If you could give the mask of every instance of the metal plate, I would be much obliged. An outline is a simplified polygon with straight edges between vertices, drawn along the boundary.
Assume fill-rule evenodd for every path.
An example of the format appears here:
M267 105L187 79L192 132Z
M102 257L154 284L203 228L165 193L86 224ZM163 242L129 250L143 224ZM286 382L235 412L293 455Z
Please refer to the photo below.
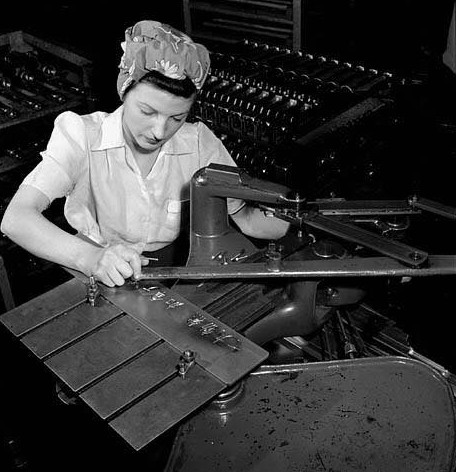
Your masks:
M261 348L184 298L171 290L156 283L149 288L146 282L136 289L104 289L103 294L108 300L128 313L138 321L142 323L181 352L190 349L197 353L197 363L226 384L231 385L268 357L268 352ZM170 304L175 302L183 304L175 308L170 308ZM200 322L188 323L193 319L200 319ZM238 346L239 350L234 350L230 346Z
M88 336L46 360L45 364L75 392L100 378L129 360L145 349L158 342L159 337L145 328L129 316L123 316L93 332Z
M21 336L28 331L37 327L41 324L85 301L86 293L87 290L84 284L74 278L42 295L19 306L1 316L1 321L11 332L17 336Z
M208 377L206 372L197 365L189 371L185 379L176 377L166 384L159 390L149 395L109 423L111 427L124 437L135 449L140 449L176 423L190 414L202 405L222 391L226 386L214 377Z
M85 303L81 303L67 312L53 318L45 324L40 325L40 329L32 331L22 337L22 342L40 358L42 359L69 344L86 335L96 328L101 326L122 313L120 309L106 301L95 307L89 306Z
M254 369L268 356L267 352L171 290L151 282L130 284L114 289L100 286L100 294L94 306L87 302L88 286L80 279L75 278L39 297L0 316L0 321L62 382L135 449L140 449ZM178 373L182 352L189 350L195 353L195 361L183 376Z
M140 356L96 384L81 394L81 398L88 404L104 419L111 418L126 405L141 398L167 380L176 375L176 365L180 354L164 342L147 350Z

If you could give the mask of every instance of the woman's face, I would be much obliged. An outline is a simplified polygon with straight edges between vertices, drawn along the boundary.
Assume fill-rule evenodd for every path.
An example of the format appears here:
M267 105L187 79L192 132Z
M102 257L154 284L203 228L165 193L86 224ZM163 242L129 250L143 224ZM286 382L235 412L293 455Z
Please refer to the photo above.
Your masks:
M139 82L125 96L122 122L124 135L127 143L132 149L142 153L150 153L158 149L176 133L184 123L189 113L195 97L185 98L176 96L160 89L153 84Z

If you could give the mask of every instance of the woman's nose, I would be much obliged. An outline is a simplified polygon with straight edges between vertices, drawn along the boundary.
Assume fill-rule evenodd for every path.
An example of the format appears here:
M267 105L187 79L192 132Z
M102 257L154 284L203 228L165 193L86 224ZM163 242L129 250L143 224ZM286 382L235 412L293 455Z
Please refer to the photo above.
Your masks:
M152 126L152 134L154 135L155 139L160 140L164 138L166 134L166 119L162 119L158 117L153 121Z

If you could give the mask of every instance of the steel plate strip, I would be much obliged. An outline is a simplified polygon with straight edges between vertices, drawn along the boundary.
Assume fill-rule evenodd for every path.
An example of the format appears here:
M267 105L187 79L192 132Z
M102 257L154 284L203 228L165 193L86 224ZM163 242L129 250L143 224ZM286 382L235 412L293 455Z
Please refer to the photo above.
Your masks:
M0 316L0 320L15 336L20 336L58 315L72 308L86 299L87 291L86 285L77 279L72 279L59 286L27 302Z
M49 358L45 363L50 369L74 391L78 390L99 378L158 341L159 337L145 328L145 327L129 316L123 316L106 325L63 351Z
M158 391L148 396L139 402L109 423L111 427L121 435L134 449L139 450L188 415L222 391L226 386L215 378L209 375L196 364L184 379L177 377L165 385Z
M102 419L106 419L145 394L176 373L180 354L166 344L161 344L147 351L140 356L83 392L80 396Z
M41 359L61 349L65 346L73 342L121 314L122 310L108 302L107 300L102 299L101 305L96 306L92 306L86 303L79 304L74 308L55 318L25 335L21 340L29 349Z

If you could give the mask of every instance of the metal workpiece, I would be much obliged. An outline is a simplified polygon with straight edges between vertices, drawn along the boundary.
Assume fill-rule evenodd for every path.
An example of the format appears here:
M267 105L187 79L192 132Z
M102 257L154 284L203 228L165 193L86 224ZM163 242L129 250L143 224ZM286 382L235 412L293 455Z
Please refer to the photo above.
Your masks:
M92 331L76 342L57 351L55 354L45 360L45 365L76 393L86 388L119 367L129 359L136 356L159 341L159 336L146 329L132 317L122 315Z
M123 313L120 309L100 298L97 306L91 306L86 301L82 301L73 307L69 307L57 316L50 319L40 326L30 330L21 336L21 342L26 346L40 359L45 360L61 351L63 347L68 346L69 347L72 343L77 342L94 331L102 328L108 323L118 318Z
M202 405L247 374L267 358L267 352L237 332L170 289L159 284L136 281L117 288L109 288L95 282L91 277L87 283L75 278L23 305L0 316L0 322L52 372L58 382L73 395L85 403L136 450L141 449ZM169 398L175 402L175 406L169 410Z
M72 279L67 282L43 294L39 297L29 301L0 316L0 321L16 336L21 336L49 322L82 303L85 303L87 288L85 284L76 279Z
M146 295L138 296L138 290L118 289L104 290L104 297L116 306L122 309L175 348L180 352L189 349L198 352L197 363L207 369L224 383L231 384L247 372L252 363L257 365L268 356L265 350L245 339L235 331L188 301L172 290L162 287L159 289L148 291ZM173 309L168 309L167 301L171 298L183 304ZM157 293L161 295L159 299L155 298ZM235 342L236 349L232 349Z

